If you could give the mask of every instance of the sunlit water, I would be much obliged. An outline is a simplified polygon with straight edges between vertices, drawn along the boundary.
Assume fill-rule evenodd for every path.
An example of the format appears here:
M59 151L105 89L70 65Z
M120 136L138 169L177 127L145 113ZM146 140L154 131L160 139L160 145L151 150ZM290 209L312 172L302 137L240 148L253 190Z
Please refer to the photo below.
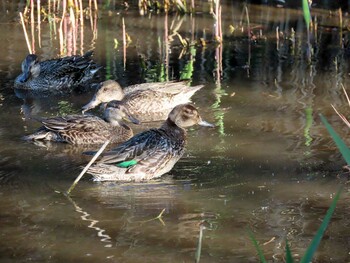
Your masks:
M18 5L10 5L1 20L0 102L0 197L0 262L193 262L196 258L203 262L258 262L256 251L246 229L251 228L269 260L281 263L284 257L285 239L289 241L293 253L298 259L302 256L318 227L340 185L346 185L332 221L319 248L316 262L349 262L349 196L346 181L348 175L341 170L344 162L320 121L318 114L322 112L345 140L348 130L331 108L331 102L343 113L349 112L340 84L349 87L348 50L339 48L339 31L331 27L334 22L327 14L319 13L320 30L311 66L306 65L303 17L295 10L283 10L283 16L275 16L283 9L250 7L251 21L256 40L248 41L245 32L240 32L242 5L224 7L223 16L224 43L222 53L222 79L217 76L216 44L209 42L205 47L198 45L193 56L192 84L205 84L205 88L192 98L205 119L218 125L213 129L195 127L189 130L189 140L186 153L170 173L155 181L141 184L94 183L87 177L80 182L69 198L63 195L89 159L80 154L84 149L55 144L42 146L20 141L22 136L30 133L39 125L32 116L52 116L76 112L91 98L93 91L56 98L25 98L13 90L13 80L20 72L20 65L27 52L22 29L17 17ZM89 20L85 20L83 45L78 44L77 53L93 49L95 61L104 66L101 78L117 79L123 86L149 81L178 79L191 58L189 51L183 53L178 37L174 35L167 54L164 42L165 22L168 18L169 36L178 24L178 33L189 41L203 39L212 40L213 16L203 13L184 17L157 15L140 16L137 10L112 9L108 11L101 11L95 39ZM59 55L59 37L51 33L47 22L43 22L41 30L41 48L36 44L36 52L43 60ZM124 68L121 21L123 16L131 41L127 49L126 64ZM277 25L286 36L277 43L275 32ZM291 26L297 31L297 42L290 41ZM166 75L159 70L166 58L169 64ZM133 127L137 132L161 123ZM145 69L141 67L140 57L145 61ZM231 24L236 30L232 33L229 29ZM161 219L155 218L164 210Z

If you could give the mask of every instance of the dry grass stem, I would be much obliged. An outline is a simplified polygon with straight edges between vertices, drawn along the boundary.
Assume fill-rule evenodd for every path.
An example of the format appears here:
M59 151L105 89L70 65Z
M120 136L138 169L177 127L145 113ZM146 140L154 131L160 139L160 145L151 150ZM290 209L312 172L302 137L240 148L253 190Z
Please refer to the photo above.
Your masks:
M331 104L332 107L337 114L350 129L350 123L345 116L338 112L334 105ZM342 88L347 99L347 101L350 107L350 100L348 95L343 84L341 84Z
M348 95L343 84L341 84L343 90L348 102L348 103L350 107L350 100Z
M350 124L348 120L347 120L345 116L338 112L335 107L331 104L331 106L332 106L334 110L337 114L350 129Z
M275 237L272 237L270 240L262 244L264 245L264 246L274 241L275 239Z
M69 189L68 189L67 194L68 196L71 192L75 187L79 181L86 172L99 156L104 150L107 146L109 144L110 140L107 140L101 147L99 150L93 157L90 161L85 167L75 180Z
M38 37L39 46L41 49L41 15L40 0L37 0L37 21Z
M21 22L23 29L24 33L27 46L29 53L32 54L31 44L30 43L27 33L25 25L23 16L22 12L18 13L20 14Z

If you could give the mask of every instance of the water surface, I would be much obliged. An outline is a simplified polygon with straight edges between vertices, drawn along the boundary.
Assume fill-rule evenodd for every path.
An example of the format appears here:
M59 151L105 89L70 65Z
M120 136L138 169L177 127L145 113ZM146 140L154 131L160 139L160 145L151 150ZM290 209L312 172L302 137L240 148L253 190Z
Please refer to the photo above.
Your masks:
M347 140L348 129L330 107L331 102L344 114L350 112L340 85L349 86L348 49L339 44L340 36L347 39L347 32L342 33L335 27L336 19L328 16L327 12L318 9L319 30L312 45L312 61L308 64L305 30L300 10L268 7L249 6L252 35L248 40L246 20L241 17L243 6L239 4L224 6L222 20L224 39L221 50L212 40L214 22L211 15L204 11L184 16L157 14L140 15L137 9L126 10L119 7L101 7L98 21L84 21L84 39L79 38L75 53L81 54L93 48L95 61L104 66L100 79L116 79L123 86L144 82L179 79L193 62L192 85L206 85L193 99L205 119L218 125L213 129L193 127L188 131L189 139L186 153L170 173L155 181L140 184L94 183L87 176L80 182L70 198L63 195L89 159L81 154L84 149L58 144L40 146L24 142L19 139L39 126L33 117L75 113L91 98L93 91L54 98L26 97L13 90L13 81L20 72L20 65L27 52L22 29L16 17L21 6L8 4L8 12L1 19L0 33L4 39L0 44L2 55L0 62L0 157L0 221L1 225L0 258L2 262L193 262L200 252L200 262L259 262L246 228L251 229L262 246L268 259L275 262L283 261L285 238L289 241L293 254L300 258L309 244L340 185L345 187L332 221L321 243L315 262L346 262L350 260L348 242L350 238L347 175L342 170L344 162L320 121L318 114L323 113L343 138ZM38 43L38 31L34 30L36 53L43 59L60 56L59 37L51 30L48 21L41 23L41 48ZM122 17L124 17L128 35L132 41L127 48L125 64L122 42ZM184 49L173 29L190 43L197 43L194 49ZM137 132L161 123L133 127ZM65 48L65 54L73 53L74 48L68 44ZM163 40L166 34L171 35L173 40L167 43ZM276 38L277 26L281 32L279 42ZM199 45L201 37L208 43L204 46ZM165 209L161 219L155 219ZM217 54L222 54L221 64Z

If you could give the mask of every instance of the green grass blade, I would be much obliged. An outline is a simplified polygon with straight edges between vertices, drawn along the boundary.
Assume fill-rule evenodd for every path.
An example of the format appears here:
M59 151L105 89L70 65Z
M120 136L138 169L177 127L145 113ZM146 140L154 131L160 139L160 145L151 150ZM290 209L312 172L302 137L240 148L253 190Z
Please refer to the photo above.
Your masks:
M345 160L347 164L350 164L350 151L349 149L341 138L334 130L323 115L321 114L320 113L321 120L327 129L342 155Z
M288 244L288 242L286 239L286 262L289 263L293 263L294 261L293 257L292 256L290 248Z
M263 252L254 236L251 230L249 228L248 230L250 238L252 241L257 251L261 262L266 263L267 263L267 262L263 254Z
M311 18L310 9L308 4L308 0L302 0L303 13L307 28L309 29Z
M324 218L320 227L317 232L303 257L300 262L301 263L307 263L311 262L312 258L316 251L318 247L324 233L329 223L336 206L338 200L340 196L341 190L342 189L340 189L335 196L330 207L327 212L325 217Z

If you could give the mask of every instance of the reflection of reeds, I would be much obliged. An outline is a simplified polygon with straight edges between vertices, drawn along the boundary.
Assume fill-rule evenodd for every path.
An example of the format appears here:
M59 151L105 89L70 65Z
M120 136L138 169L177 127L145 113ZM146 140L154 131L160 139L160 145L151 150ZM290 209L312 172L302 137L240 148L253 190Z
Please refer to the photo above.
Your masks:
M221 22L222 24L221 15L222 11L221 9L220 0L216 0L215 3L215 12L214 16L216 21L215 26L215 37L217 42L221 43L222 41L222 29Z
M167 0L163 1L153 0L139 0L138 3L139 10L141 15L147 14L148 10L161 10L166 12L171 11L177 11L181 13L188 13L187 2L186 0ZM191 0L190 5L190 12L194 12L195 6L194 0Z
M74 207L75 211L83 215L80 216L83 221L91 222L90 223L88 226L88 227L97 231L97 236L100 238L101 242L107 243L109 243L104 246L106 247L110 247L112 246L111 241L112 240L110 236L107 233L106 235L106 230L96 226L99 222L99 221L92 218L91 219L91 214L88 213L78 206L72 198L68 196L66 196L67 198L71 203Z
M124 16L122 19L122 23L123 39L123 61L124 71L126 68L126 38L125 25Z
M82 0L64 0L60 1L52 0L54 1L49 0L45 6L38 0L36 2L36 7L34 0L30 0L26 6L23 13L23 21L21 17L22 24L23 26L25 20L30 22L31 28L31 42L26 36L26 42L31 44L31 48L28 47L31 53L35 53L35 43L36 39L35 32L35 25L36 23L38 45L41 49L41 26L43 21L47 19L50 25L50 33L51 43L56 35L56 23L59 23L58 28L60 52L60 55L72 55L77 53L77 44L80 37L80 54L84 53L83 47L84 39L84 11L89 16L91 23L91 27L93 34L93 42L97 37L97 14L98 8L96 0L92 1L92 0L89 1L89 7L84 9ZM52 33L53 28L55 33L53 35ZM80 36L78 33L80 29ZM36 13L36 20L35 17L35 11Z
M41 49L41 37L40 39L41 31L41 13L40 4L40 0L37 0L37 20L38 26L37 24L38 34L39 43L38 44Z
M169 47L170 49L169 36L168 19L168 13L166 12L164 20L164 53L163 51L164 56L165 72L165 78L168 82L169 78Z

